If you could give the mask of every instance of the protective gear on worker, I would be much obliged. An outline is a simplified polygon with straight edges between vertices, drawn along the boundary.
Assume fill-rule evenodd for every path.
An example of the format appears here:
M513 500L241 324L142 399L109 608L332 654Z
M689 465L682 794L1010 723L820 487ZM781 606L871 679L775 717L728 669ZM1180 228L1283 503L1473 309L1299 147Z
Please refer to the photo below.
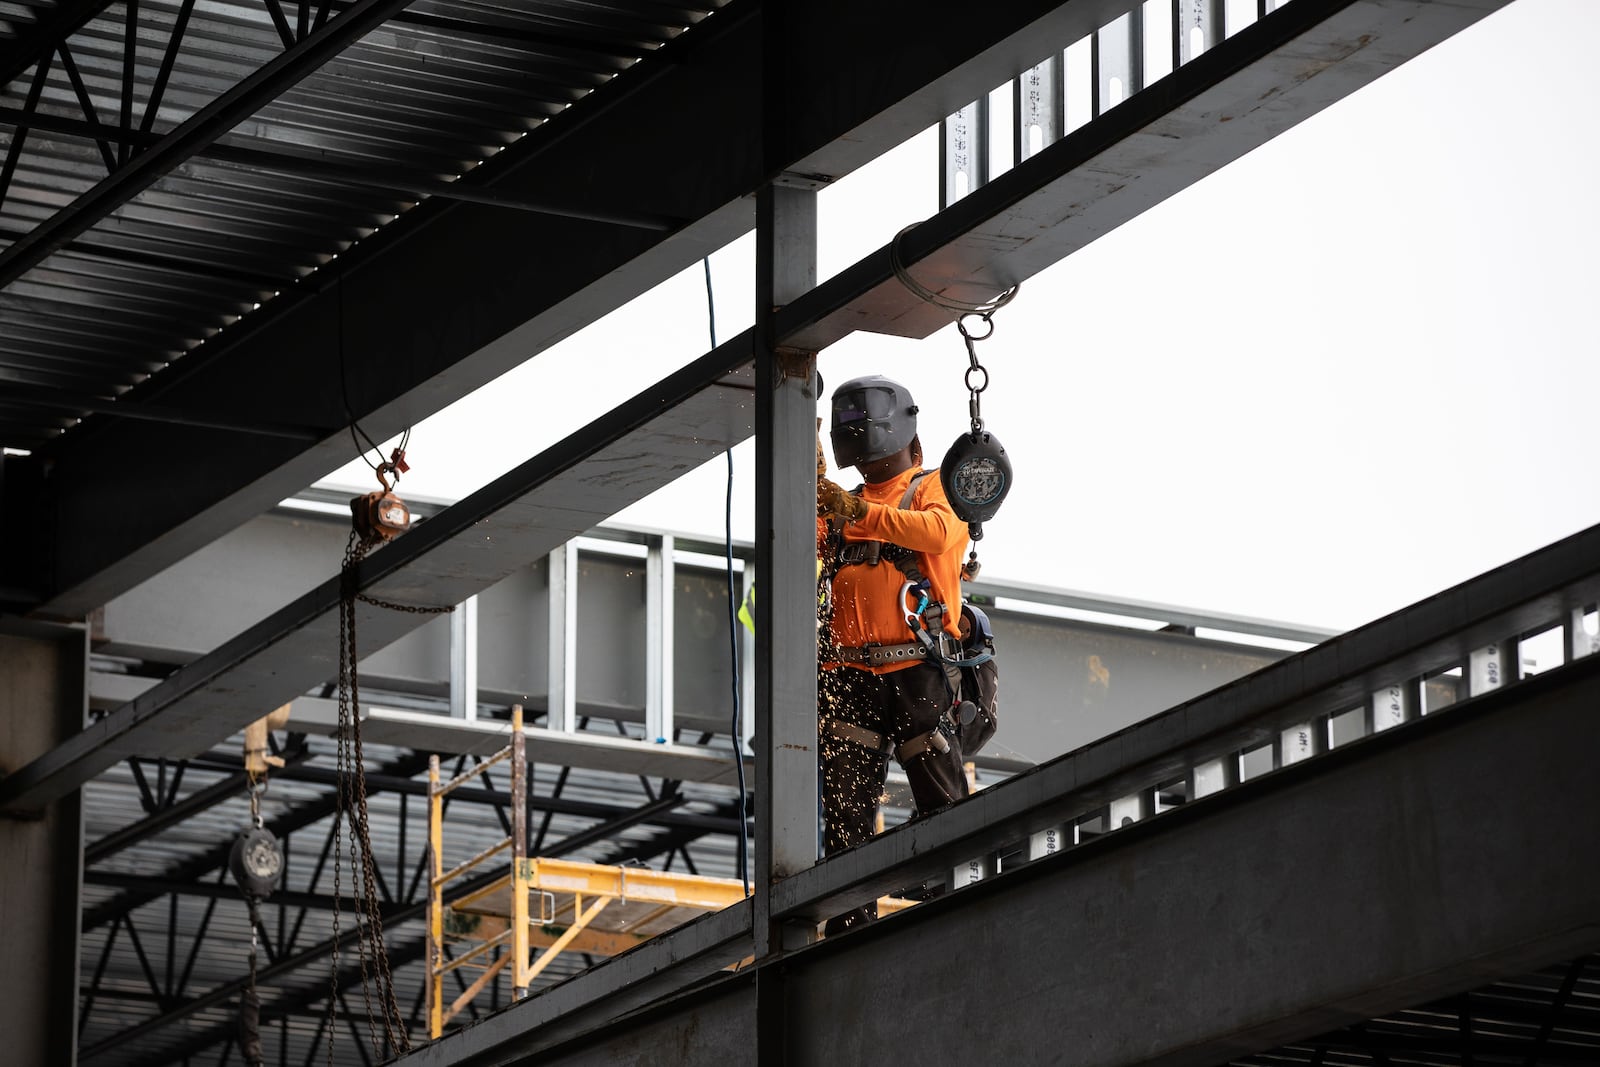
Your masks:
M865 516L867 509L867 504L862 498L851 493L832 481L823 477L819 477L817 487L817 513L822 517L835 516L847 522L854 522Z
M842 468L882 460L907 448L917 434L917 409L908 388L883 376L868 376L845 382L833 393L830 435L836 464Z
M955 700L947 674L936 662L939 648L960 647L960 571L968 530L953 512L936 471L922 471L914 402L907 387L878 376L846 382L833 395L832 443L840 466L857 466L866 483L853 494L824 479L818 483L818 542L826 604L819 631L819 730L825 851L830 854L866 840L873 832L891 755L904 767L919 816L968 795L960 745L949 712ZM874 904L829 920L827 931L833 934L876 916Z

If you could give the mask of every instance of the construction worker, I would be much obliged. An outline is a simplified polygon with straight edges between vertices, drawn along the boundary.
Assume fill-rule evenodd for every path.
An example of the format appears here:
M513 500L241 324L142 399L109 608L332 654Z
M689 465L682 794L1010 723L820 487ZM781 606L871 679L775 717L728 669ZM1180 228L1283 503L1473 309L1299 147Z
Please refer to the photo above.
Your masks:
M919 817L968 795L961 753L949 715L954 696L946 672L934 662L959 639L960 574L968 530L951 509L937 471L923 472L914 401L905 386L876 375L848 381L833 393L830 435L836 465L856 468L865 484L854 493L829 480L818 434L818 545L823 567L823 616L819 639L819 733L826 854L859 844L872 834L891 756L905 769ZM877 916L874 904L829 921L826 932L834 933Z

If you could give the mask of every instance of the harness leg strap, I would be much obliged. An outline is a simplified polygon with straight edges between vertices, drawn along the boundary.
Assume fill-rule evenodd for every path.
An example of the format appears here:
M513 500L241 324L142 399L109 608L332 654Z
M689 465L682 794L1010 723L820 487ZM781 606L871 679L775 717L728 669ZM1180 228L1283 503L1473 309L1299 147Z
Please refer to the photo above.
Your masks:
M866 748L880 755L889 756L894 750L892 743L884 735L838 719L827 719L822 726L831 737Z
M911 760L931 754L945 755L951 750L948 738L936 728L925 733L907 740L895 750L896 759L903 765Z

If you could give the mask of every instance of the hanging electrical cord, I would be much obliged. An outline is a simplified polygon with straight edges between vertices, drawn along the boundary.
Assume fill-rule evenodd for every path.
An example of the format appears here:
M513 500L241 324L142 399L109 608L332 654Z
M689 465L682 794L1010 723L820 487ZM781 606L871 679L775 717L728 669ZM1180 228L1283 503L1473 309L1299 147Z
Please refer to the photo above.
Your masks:
M901 254L901 242L904 236L919 223L915 223L899 231L889 245L891 267L897 279L910 291L921 299L958 317L971 314L980 315L986 318L1012 301L1020 290L1020 282L990 300L978 302L961 300L930 289L910 274Z
M732 447L725 452L727 469L725 507L725 550L733 714L731 726L732 743L737 771L740 814L738 836L738 879L748 887L747 796L743 757L742 702L741 698L742 682L738 654L737 634L739 597L736 590L733 562L733 531L732 524L734 481L734 468ZM709 257L704 257L703 264L706 292L710 348L715 349L717 345L714 293Z

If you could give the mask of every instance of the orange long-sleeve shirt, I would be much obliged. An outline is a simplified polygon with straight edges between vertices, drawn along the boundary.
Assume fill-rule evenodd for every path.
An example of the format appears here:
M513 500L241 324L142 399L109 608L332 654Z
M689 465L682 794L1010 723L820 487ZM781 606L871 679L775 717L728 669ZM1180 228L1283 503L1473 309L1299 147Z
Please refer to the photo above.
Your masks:
M866 516L842 528L845 542L875 540L914 550L920 571L931 582L930 598L945 604L944 629L959 636L960 571L967 540L966 526L953 513L936 470L923 478L907 508L897 506L919 468L912 467L888 481L865 485L861 495L868 505ZM841 567L833 579L832 642L838 647L903 644L914 639L905 615L917 605L900 596L906 580L900 569L886 559L875 566L860 564ZM915 660L869 668L881 674L915 665ZM818 520L819 549L827 536L826 521Z

